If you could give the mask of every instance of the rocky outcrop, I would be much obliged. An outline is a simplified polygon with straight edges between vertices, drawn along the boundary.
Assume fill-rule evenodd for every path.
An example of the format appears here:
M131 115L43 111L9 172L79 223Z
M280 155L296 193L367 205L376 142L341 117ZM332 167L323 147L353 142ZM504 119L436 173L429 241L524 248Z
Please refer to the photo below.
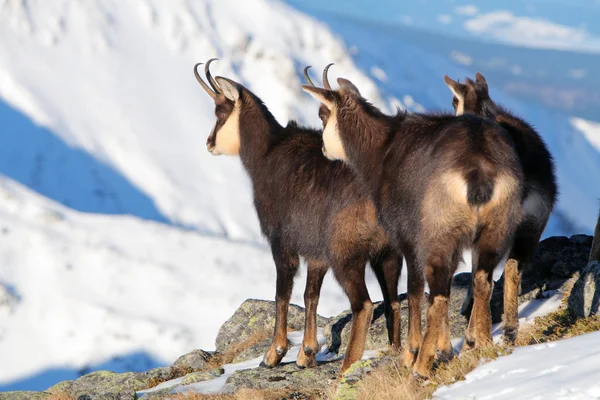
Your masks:
M274 302L269 301L249 299L245 301L225 323L221 326L215 342L217 352L225 352L230 345L244 341L257 332L265 331L272 332L274 328L275 320L275 309ZM288 330L302 330L304 325L304 308L296 305L290 305L288 313ZM318 316L318 326L324 326L329 322L327 318Z
M585 318L595 315L600 315L600 261L591 261L579 274L579 276L571 292L568 303L575 316Z
M45 393L20 392L0 393L0 400L27 400L50 399L50 393L60 393L77 400L123 400L136 399L136 392L178 378L171 385L138 397L143 400L165 399L176 388L221 377L225 372L215 361L234 348L237 353L234 363L263 355L270 344L270 338L254 343L249 340L265 331L269 337L275 321L275 305L272 301L247 300L221 328L216 340L217 352L195 350L181 357L171 366L140 373L117 374L106 371L98 371L84 376L74 381L63 382L51 388ZM600 262L586 264L592 240L591 236L577 235L572 237L552 237L541 242L535 257L529 265L524 266L519 303L541 297L555 290L570 294L568 304L577 316L588 316L598 312L600 297ZM254 368L237 371L226 378L224 389L225 393L235 393L243 389L276 390L289 394L280 398L298 399L317 398L331 395L331 388L337 385L337 399L349 400L355 398L361 379L375 367L398 362L397 356L380 354L376 357L358 362L340 379L338 375L341 364L340 357L332 356L332 361L319 363L316 368L302 369L291 362L272 369ZM343 354L347 345L352 314L347 311L329 319L318 317L318 325L323 328L331 353ZM471 277L467 273L455 275L449 307L451 336L461 338L466 327L466 318L461 315L461 308ZM388 348L388 340L383 305L377 302L365 349L371 350ZM502 280L495 285L491 306L494 322L501 321L503 305L503 286ZM288 322L290 330L302 330L304 323L304 308L291 305ZM405 339L407 332L407 296L401 296L402 330ZM425 299L423 310L423 325L426 306Z

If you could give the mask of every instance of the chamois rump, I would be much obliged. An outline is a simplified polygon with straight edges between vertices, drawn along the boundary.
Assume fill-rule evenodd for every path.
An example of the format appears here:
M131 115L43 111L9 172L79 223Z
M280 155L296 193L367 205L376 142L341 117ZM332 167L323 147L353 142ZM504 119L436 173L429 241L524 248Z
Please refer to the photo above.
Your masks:
M195 78L215 102L216 123L207 140L207 149L212 154L238 155L252 182L255 206L259 219L262 232L269 242L277 271L276 288L276 320L273 341L263 360L263 365L269 367L277 366L288 350L287 329L287 312L294 279L299 267L299 255L307 259L308 273L304 298L306 308L305 333L297 364L304 367L317 365L315 357L318 351L316 311L323 278L329 266L350 300L353 316L350 339L342 368L342 372L362 356L373 309L365 282L365 268L368 260L376 275L384 296L389 341L395 347L400 348L400 307L397 290L402 263L401 255L391 249L387 235L378 223L374 206L349 169L340 162L329 161L321 152L322 142L321 132L299 126L293 121L282 127L258 97L242 85L224 77L212 77L209 70L210 60L204 68L208 84L201 78L197 70L198 64L194 67Z
M416 376L429 377L437 348L444 353L452 353L447 323L448 303L452 278L464 248L471 248L473 256L475 297L473 311L465 336L466 348L491 344L491 322L490 303L493 269L509 249L522 213L521 207L523 179L521 167L509 134L496 123L474 116L427 115L399 112L394 116L387 116L361 96L358 89L348 80L338 77L339 90L303 85L303 89L322 103L324 153L329 159L343 160L356 174L374 200L379 218L395 248L402 252L407 261L409 271L422 271L429 286L428 306L425 333L420 350L417 343L410 343L409 353L417 355L413 369Z
M504 268L504 310L503 327L505 338L509 343L514 343L518 330L518 294L523 265L531 260L535 253L540 238L556 201L558 192L553 159L542 138L531 125L494 102L489 95L488 85L483 75L477 72L475 81L467 78L465 83L459 83L444 75L444 80L454 95L452 102L456 115L473 114L496 122L506 130L515 144L516 151L524 174L523 200L523 219L519 225ZM463 313L468 315L472 304L472 296L467 296L463 308Z

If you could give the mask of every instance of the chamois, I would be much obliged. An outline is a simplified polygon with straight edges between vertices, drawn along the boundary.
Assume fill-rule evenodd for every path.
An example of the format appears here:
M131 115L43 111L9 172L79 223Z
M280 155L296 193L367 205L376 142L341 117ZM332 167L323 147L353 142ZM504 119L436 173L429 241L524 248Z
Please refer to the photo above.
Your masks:
M452 352L447 325L448 301L452 278L464 248L470 247L473 252L473 263L476 267L474 309L464 338L469 346L484 346L491 343L491 323L490 302L493 270L509 248L522 212L521 205L523 178L520 164L508 133L496 123L474 116L427 115L399 112L394 116L385 115L361 96L358 89L349 80L338 78L339 90L332 90L327 82L325 89L303 84L302 88L323 104L322 109L324 154L330 159L342 160L353 170L374 200L379 218L394 248L399 249L407 260L409 270L423 272L430 289L424 338L420 349L410 349L417 354L413 371L417 376L429 377L437 347L443 352Z
M207 140L207 149L212 154L238 155L252 182L255 208L258 215L262 232L270 244L277 272L276 295L276 319L273 341L263 360L262 366L272 367L278 365L288 350L287 331L287 312L294 279L299 267L299 255L307 259L308 273L304 297L306 308L306 330L297 363L302 367L315 366L318 347L316 332L316 310L323 278L329 266L350 300L353 316L350 339L342 368L342 372L362 356L373 309L365 282L365 267L368 260L376 275L383 292L389 339L393 347L400 348L400 307L397 290L403 257L392 249L384 230L378 223L374 206L349 169L339 162L332 162L323 156L321 131L301 127L291 120L285 127L280 125L258 97L242 85L224 77L212 77L209 70L210 60L204 68L210 88L197 71L198 63L194 68L196 79L215 102L216 123Z
M531 125L494 102L489 96L488 85L482 74L477 73L475 82L468 78L463 85L444 75L444 80L454 95L452 104L456 115L473 114L497 122L508 132L514 143L524 174L524 185L523 218L517 229L514 241L504 268L504 312L503 327L505 338L509 343L514 343L518 330L518 295L522 268L534 255L540 238L556 201L558 192L553 159L542 138ZM462 312L468 315L472 300L472 296L467 296Z
M599 210L599 215L595 230L592 246L592 248L590 254L589 261L600 261L600 212Z

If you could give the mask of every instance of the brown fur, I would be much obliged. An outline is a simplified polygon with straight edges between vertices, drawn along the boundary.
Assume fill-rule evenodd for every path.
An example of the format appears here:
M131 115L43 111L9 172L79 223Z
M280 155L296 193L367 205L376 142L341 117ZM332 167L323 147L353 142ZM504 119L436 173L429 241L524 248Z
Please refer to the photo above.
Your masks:
M521 276L519 272L519 268L518 261L514 259L508 259L504 268L504 313L503 328L507 337L507 342L512 343L516 338L516 334L518 331L518 299L520 280ZM511 335L515 335L515 337L508 337L508 332Z
M336 91L306 86L302 87L324 104L334 104L338 136L348 164L367 188L376 205L378 215L393 245L407 257L409 275L423 272L430 289L426 330L414 367L415 374L428 377L438 346L446 347L449 340L445 324L451 281L464 247L473 248L473 263L476 267L478 294L475 299L477 318L471 329L476 347L491 342L489 299L493 269L508 249L522 214L521 204L523 177L514 147L506 131L496 124L473 116L455 117L444 115L425 115L401 113L395 116L386 116L362 98L352 83L339 78L340 90ZM321 112L326 129L327 115ZM411 356L405 354L404 361L410 361Z
M258 97L240 84L225 78L216 77L219 87L223 92L215 96L215 111L217 122L207 141L207 149L211 151L235 106L239 108L239 156L252 182L255 206L263 233L270 244L277 272L276 299L276 324L272 345L265 355L263 365L270 367L278 365L287 351L287 310L300 256L308 260L308 273L305 294L306 316L306 328L298 363L302 367L315 366L318 347L316 336L316 311L323 277L329 267L349 298L353 316L353 326L347 353L342 368L342 372L362 356L373 307L365 283L365 265L370 262L383 292L390 342L395 347L400 347L400 307L397 294L397 288L401 265L401 255L391 249L388 238L377 219L374 206L365 191L348 168L339 162L332 162L323 157L321 132L301 127L291 121L285 128L279 124Z
M498 123L505 128L513 141L525 176L523 196L524 216L516 231L514 243L508 257L516 262L518 276L505 279L505 300L503 324L505 339L513 343L518 331L518 309L516 305L519 288L520 272L523 267L533 256L540 238L557 198L557 188L553 160L541 137L529 124L493 102L490 97L487 83L483 75L477 73L475 81L467 78L464 84L456 82L445 75L444 79L454 95L452 104L457 115L463 113L485 117ZM472 302L472 291L470 286L463 308L463 314L469 315ZM506 298L508 292L512 298ZM516 283L518 287L512 287Z

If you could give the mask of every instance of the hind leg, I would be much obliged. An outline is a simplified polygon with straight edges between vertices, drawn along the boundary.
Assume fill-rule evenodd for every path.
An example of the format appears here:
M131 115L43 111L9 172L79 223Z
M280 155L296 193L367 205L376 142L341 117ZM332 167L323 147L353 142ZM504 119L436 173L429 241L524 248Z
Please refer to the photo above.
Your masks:
M407 263L407 270L408 308L409 319L408 326L408 340L402 356L402 364L407 367L411 367L416 362L422 343L423 337L422 337L421 314L424 292L424 279L423 272L414 255L411 251L406 251L405 255Z
M506 252L508 245L508 236L505 231L496 226L493 229L489 228L483 228L473 250L473 263L475 267L475 275L473 276L474 296L474 304L465 339L465 350L469 348L486 346L492 344L491 329L491 316L490 303L493 286L493 272L495 267L501 260Z
M388 251L378 257L371 260L371 265L377 278L382 291L384 301L386 321L388 333L389 344L395 349L401 349L401 330L400 303L398 299L398 283L400 276L402 265L402 258L392 251Z
M418 355L414 368L414 373L418 376L428 378L430 374L440 337L443 333L443 328L444 320L447 315L449 296L450 281L455 268L452 267L450 259L444 256L444 252L436 252L440 256L433 255L429 256L424 271L430 290L425 332L422 345Z
M317 308L319 300L320 292L324 277L328 269L328 265L324 262L309 260L307 268L307 280L304 294L305 310L305 328L302 346L299 352L296 364L301 367L312 367L316 366L316 355L319 349L317 338Z
M438 360L443 362L447 362L451 360L454 356L454 351L451 342L450 330L448 309L446 309L446 313L444 316L441 327L440 334L438 340L438 345L439 355ZM448 288L447 290L449 294L451 290L452 277L450 277L448 283Z
M365 274L366 260L356 260L347 263L333 264L334 272L335 276L347 295L350 302L352 313L352 323L349 342L344 357L344 361L341 369L341 373L345 372L351 365L362 357L364 350L366 339L372 318L374 308L371 300L369 296L365 280Z
M532 220L522 222L518 228L509 257L505 265L504 274L504 304L503 329L505 341L510 344L514 344L518 331L519 324L518 319L518 299L522 268L525 263L529 262L535 253L543 228L542 224Z
M272 246L272 253L276 266L277 271L276 296L276 315L274 335L272 344L263 359L262 366L273 367L279 364L287 352L288 348L287 331L287 322L288 308L293 286L293 281L299 266L299 259L298 255L292 252L279 241L273 241Z

